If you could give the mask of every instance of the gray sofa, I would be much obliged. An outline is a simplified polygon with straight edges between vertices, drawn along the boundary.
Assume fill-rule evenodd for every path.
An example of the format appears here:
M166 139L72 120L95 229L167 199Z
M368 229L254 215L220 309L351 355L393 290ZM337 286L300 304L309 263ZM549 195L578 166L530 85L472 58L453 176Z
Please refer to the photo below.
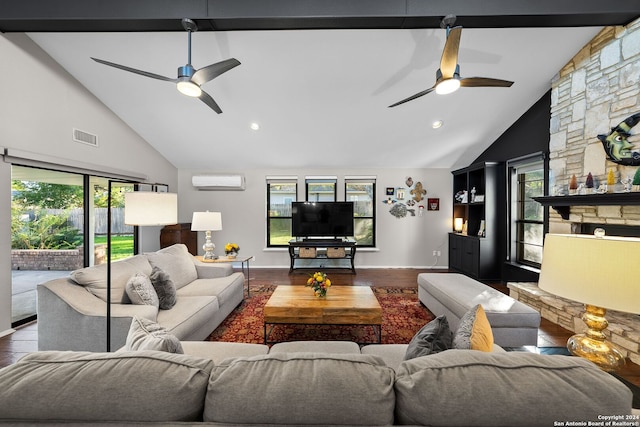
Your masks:
M436 316L445 315L453 331L456 329L461 318L469 309L477 304L482 305L491 326L495 343L503 347L537 346L538 330L541 320L540 312L484 284L464 275L455 273L420 273L417 278L419 300Z
M118 349L124 345L133 317L137 316L157 322L180 340L203 340L219 325L244 298L244 274L234 273L230 264L219 264L203 263L188 253L186 245L177 244L156 252L139 255L112 263L111 306L111 350ZM69 277L49 281L37 286L38 321L38 350L106 351L107 347L106 332L107 291L106 264L73 271ZM150 274L154 265L168 274L175 285L177 297L176 304L171 309L163 310L151 305L132 304L125 291L126 284L135 273Z
M256 344L201 342L181 342L185 354L173 354L157 351L119 351L115 353L63 352L34 352L0 372L0 423L22 425L65 423L127 425L350 425L511 426L552 426L556 423L602 421L604 417L631 415L631 391L620 382L584 359L564 356L547 356L522 352L499 352L487 353L471 350L454 350L402 361L407 345L369 345L362 348L353 343L329 342L298 342L277 344L272 347Z

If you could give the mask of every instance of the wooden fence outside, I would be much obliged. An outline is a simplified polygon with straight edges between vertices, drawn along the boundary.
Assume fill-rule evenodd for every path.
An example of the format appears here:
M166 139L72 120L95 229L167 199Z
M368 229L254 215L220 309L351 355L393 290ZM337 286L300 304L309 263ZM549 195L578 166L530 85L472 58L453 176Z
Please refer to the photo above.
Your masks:
M84 211L80 208L75 209L46 209L47 213L58 215L69 215L68 220L69 224L83 233L84 228ZM133 226L125 225L124 220L124 208L111 208L112 230L112 235L121 235L133 234ZM107 235L107 208L94 208L95 234L100 235Z

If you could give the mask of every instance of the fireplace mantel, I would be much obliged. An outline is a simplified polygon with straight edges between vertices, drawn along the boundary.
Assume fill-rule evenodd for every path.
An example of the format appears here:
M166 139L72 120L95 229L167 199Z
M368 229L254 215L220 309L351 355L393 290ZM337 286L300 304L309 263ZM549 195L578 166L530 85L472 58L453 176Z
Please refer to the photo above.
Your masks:
M550 196L534 197L533 199L545 206L550 206L559 213L564 220L568 220L571 206L587 206L610 205L640 205L640 192L627 192L623 193L611 193L584 195Z

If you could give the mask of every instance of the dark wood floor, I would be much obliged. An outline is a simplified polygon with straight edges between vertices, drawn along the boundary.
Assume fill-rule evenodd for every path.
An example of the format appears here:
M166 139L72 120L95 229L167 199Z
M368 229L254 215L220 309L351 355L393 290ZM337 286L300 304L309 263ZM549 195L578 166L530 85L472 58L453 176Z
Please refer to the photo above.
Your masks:
M422 272L433 272L433 270L407 269L359 269L355 276L349 272L335 271L327 271L333 283L337 285L416 287L416 275ZM18 328L13 334L0 338L0 368L16 362L19 358L30 352L37 351L37 321ZM289 275L288 269L261 269L253 268L250 275L251 281L255 284L260 282L278 285L304 285L308 277L308 271L298 270ZM542 318L538 336L538 347L564 347L567 340L573 333ZM640 366L627 361L627 366L616 374L640 387ZM499 283L487 283L491 286L503 292L508 293L506 286Z

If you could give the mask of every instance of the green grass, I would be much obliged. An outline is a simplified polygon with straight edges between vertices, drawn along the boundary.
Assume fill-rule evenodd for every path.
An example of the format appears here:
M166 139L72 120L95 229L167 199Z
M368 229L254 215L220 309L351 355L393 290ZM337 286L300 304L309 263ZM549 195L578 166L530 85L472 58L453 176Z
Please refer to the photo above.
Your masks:
M117 236L112 236L111 241L111 248L112 260L115 260L129 257L134 255L133 248L134 248L132 235L119 235ZM94 241L95 245L107 245L107 236L95 236Z

